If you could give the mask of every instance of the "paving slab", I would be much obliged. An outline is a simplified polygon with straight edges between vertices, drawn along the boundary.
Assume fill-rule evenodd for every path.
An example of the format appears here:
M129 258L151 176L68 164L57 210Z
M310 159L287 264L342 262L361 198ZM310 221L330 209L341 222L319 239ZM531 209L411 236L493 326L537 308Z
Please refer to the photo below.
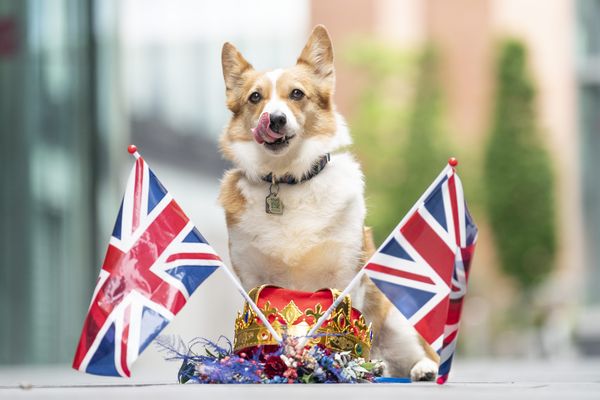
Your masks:
M107 378L88 375L70 370L67 366L39 367L0 368L0 399L23 398L107 400L126 399L230 399L234 398L247 400L273 398L289 400L298 399L359 399L366 400L399 398L440 399L448 400L469 398L486 399L600 399L600 359L556 361L544 360L460 360L452 371L450 382L442 386L431 383L394 384L270 385L181 385L174 383L174 377L153 375L152 371L141 371L134 379Z

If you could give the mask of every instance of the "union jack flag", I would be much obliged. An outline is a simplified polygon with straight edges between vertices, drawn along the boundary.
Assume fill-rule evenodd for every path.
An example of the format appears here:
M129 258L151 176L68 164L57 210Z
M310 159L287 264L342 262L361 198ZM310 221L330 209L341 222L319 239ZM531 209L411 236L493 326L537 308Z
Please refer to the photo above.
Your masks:
M474 247L477 230L469 214L465 203L460 180L453 167L447 166L365 266L365 271L375 284L397 308L400 312L435 351L445 356L448 345L445 340L455 340L456 335L451 335L448 326L457 326L459 317L450 301L460 288L463 297L466 289L465 267L468 271L468 264L460 262L463 244L469 249L469 263Z
M138 356L181 309L195 289L218 268L222 265L222 261L160 182L142 158L135 152L137 159L128 179L126 190L93 295L73 362L73 368L88 373L112 376L130 376L130 368Z
M443 345L440 354L440 366L438 372L438 376L437 383L442 384L447 381L457 343L458 331L464 298L466 294L467 286L471 263L474 253L478 231L467 208L464 199L461 182L456 175L455 189L458 208L456 220L458 221L455 227L455 240L459 247L456 254L451 290L449 297L449 305L448 314L444 329L444 336Z

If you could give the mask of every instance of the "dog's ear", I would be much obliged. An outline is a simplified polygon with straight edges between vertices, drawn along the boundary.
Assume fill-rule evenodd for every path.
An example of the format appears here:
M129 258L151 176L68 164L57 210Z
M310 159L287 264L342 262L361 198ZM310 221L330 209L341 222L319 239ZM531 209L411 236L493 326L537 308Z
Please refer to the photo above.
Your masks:
M242 76L244 73L253 69L252 65L247 61L245 59L235 46L228 42L223 45L221 58L222 60L222 69L226 88L226 92L230 92L242 84L243 80Z
M303 50L297 61L297 64L304 64L310 68L318 75L322 78L334 78L333 53L333 48L331 40L327 30L323 25L317 25L313 30Z

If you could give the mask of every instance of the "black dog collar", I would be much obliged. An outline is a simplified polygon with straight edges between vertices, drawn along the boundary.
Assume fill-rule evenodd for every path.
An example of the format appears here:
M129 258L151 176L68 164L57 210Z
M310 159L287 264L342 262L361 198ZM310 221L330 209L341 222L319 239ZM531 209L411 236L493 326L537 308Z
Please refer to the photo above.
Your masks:
M317 175L325 168L327 164L330 160L330 153L326 153L326 154L322 156L313 164L311 168L308 172L304 174L300 180L296 179L293 175L286 174L280 177L276 176L274 180L272 172L265 176L261 177L263 181L274 184L279 184L283 183L292 185L302 183L311 179Z

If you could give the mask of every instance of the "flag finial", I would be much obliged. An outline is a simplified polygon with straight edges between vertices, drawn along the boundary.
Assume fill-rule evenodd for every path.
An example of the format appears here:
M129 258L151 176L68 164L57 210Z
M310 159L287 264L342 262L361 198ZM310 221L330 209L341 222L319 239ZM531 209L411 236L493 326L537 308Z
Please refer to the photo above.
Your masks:
M139 153L137 151L137 146L133 145L135 144L130 144L127 149L130 154L132 154L137 160L140 156Z
M454 168L455 167L458 165L458 160L454 157L450 157L448 161L448 164L452 167Z

